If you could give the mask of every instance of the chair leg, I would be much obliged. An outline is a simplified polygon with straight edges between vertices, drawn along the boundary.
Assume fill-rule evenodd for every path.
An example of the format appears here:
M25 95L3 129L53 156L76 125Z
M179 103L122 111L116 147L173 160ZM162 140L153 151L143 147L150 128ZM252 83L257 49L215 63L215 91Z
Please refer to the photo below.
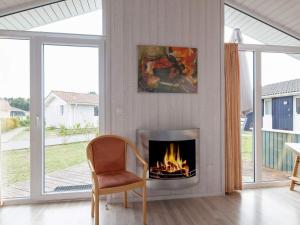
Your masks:
M100 204L99 195L98 193L95 193L95 203L94 201L95 207L95 225L99 225L99 217L100 217L99 213L100 209L98 208L100 208Z
M147 225L147 189L146 184L143 188L143 225Z
M92 191L91 204L91 217L94 218L94 212L95 208L94 205L94 194Z
M124 207L127 208L128 206L128 195L126 190L124 193Z

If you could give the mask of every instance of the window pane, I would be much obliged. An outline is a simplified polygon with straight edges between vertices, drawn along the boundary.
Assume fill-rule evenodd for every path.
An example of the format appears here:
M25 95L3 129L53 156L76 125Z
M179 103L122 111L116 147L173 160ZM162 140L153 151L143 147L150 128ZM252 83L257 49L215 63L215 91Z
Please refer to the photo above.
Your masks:
M30 143L29 145L30 135L29 106L30 87L29 40L0 39L0 125L0 138L1 142L0 145L1 161L0 163L2 175L2 182L0 182L2 186L2 194L5 199L29 197L30 193Z
M254 122L253 99L253 52L248 52L240 51L240 60L241 92L241 144L242 169L243 182L254 182Z
M44 45L44 69L45 91L44 95L45 125L44 129L45 147L44 151L45 163L44 192L55 192L78 191L90 189L90 174L86 159L86 149L87 143L99 133L99 116L95 112L95 108L99 106L98 81L99 74L98 69L99 58L98 55L98 48L48 45Z

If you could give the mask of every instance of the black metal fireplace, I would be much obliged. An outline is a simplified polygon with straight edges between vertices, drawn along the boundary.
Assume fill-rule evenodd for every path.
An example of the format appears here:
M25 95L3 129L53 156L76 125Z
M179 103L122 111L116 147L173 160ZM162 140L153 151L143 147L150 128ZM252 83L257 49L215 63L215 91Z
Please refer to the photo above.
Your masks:
M137 143L144 159L148 161L149 165L148 182L148 187L159 189L173 189L186 187L199 182L199 177L198 167L199 159L199 129L184 129L182 130L137 130Z
M171 141L157 141L149 140L149 178L158 179L171 179L188 178L192 177L196 175L196 165L195 144L195 140Z

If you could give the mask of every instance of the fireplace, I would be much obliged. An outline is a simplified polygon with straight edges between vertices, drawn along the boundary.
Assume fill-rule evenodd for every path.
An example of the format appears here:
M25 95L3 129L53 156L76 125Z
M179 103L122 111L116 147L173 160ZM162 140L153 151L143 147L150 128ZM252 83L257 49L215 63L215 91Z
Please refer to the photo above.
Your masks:
M166 189L181 188L197 183L199 179L199 173L197 169L199 153L198 149L199 143L199 129L186 129L182 130L137 130L137 143L143 157L147 160L149 164L148 179L147 183L150 188Z

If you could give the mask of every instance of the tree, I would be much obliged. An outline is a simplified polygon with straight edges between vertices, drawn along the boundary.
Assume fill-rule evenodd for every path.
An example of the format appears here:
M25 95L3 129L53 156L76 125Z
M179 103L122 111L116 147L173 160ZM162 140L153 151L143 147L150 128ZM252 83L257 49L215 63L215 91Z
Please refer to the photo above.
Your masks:
M29 111L30 100L29 99L21 98L23 97L20 97L16 98L4 98L9 102L10 106L15 107L22 110L27 111Z

